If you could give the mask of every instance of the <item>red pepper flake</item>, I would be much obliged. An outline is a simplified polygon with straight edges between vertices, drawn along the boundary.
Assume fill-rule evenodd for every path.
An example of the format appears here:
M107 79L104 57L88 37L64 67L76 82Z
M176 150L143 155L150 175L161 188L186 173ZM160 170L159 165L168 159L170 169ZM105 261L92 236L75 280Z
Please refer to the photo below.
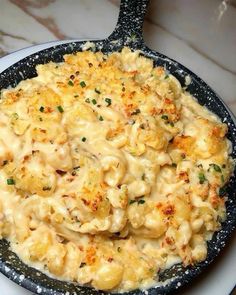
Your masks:
M163 207L162 212L166 215L173 215L175 211L174 205L170 205L172 204L168 205L164 208Z
M173 239L169 237L167 237L166 236L165 241L168 245L172 245L173 243Z
M111 263L114 259L111 257L109 257L108 259L108 263L109 261Z

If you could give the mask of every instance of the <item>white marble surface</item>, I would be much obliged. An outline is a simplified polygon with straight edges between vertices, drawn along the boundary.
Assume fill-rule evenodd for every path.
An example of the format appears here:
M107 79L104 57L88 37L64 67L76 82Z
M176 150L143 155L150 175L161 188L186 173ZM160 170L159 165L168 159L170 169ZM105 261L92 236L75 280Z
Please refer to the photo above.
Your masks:
M205 80L223 99L236 115L236 0L152 0L144 26L144 37L148 46L182 63ZM119 10L119 0L0 0L0 57L24 47L55 40L77 38L104 38L112 32L115 26ZM187 290L180 295L228 295L230 291L236 282L236 237L235 234L229 246L216 264ZM31 294L17 286L0 275L0 295L26 295ZM0 71L3 70L3 61L13 62L15 55L10 58L6 57L0 60Z

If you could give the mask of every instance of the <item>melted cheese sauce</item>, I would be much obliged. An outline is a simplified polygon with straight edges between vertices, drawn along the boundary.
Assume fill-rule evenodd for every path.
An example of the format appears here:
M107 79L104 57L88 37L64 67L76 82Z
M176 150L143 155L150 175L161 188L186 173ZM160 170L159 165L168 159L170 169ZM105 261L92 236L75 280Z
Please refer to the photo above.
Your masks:
M1 181L0 196L0 237L9 239L12 248L24 262L60 279L91 285L95 288L103 290L127 291L137 288L145 288L158 283L158 273L174 264L181 262L186 266L204 260L207 254L207 242L215 231L220 230L220 222L226 219L225 202L221 189L230 177L233 167L233 162L229 155L231 146L226 138L227 128L216 116L198 104L192 96L182 88L179 82L161 67L153 67L152 61L125 47L121 53L114 53L108 56L87 51L65 56L65 62L57 64L51 62L37 67L37 77L20 82L16 88L2 90L0 108L0 177Z

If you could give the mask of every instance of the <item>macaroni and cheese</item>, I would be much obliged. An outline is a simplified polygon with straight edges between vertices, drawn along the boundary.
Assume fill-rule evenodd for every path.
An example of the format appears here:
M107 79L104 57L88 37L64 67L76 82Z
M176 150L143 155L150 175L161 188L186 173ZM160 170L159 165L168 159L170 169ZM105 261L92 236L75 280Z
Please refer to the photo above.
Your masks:
M12 250L27 264L60 279L86 284L101 290L126 291L138 288L146 288L156 283L160 272L176 263L191 265L204 260L207 255L207 242L226 218L225 201L222 188L229 179L233 168L233 162L230 156L231 144L226 137L227 125L222 123L218 117L202 106L180 85L179 81L162 67L153 67L153 61L126 47L120 52L105 55L101 52L86 51L64 56L64 62L37 65L37 77L20 82L15 88L1 90L0 113L0 238L8 238Z

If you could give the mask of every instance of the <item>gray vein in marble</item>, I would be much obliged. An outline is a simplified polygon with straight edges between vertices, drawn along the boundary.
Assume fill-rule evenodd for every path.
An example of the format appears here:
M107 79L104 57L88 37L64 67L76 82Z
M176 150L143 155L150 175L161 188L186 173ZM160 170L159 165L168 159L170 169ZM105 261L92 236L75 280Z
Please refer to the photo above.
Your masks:
M67 36L60 32L60 30L58 30L57 26L54 21L53 18L49 17L45 18L40 17L30 12L30 11L25 4L27 4L27 1L17 0L10 0L11 3L17 6L21 9L27 14L32 17L39 23L47 28L53 35L59 39L67 39ZM47 4L49 3L45 3L45 5ZM40 6L43 7L43 5Z
M0 31L0 37L5 36L13 38L18 40L22 40L30 43L33 45L36 45L37 43L33 41L29 40L28 40L25 38L21 36L16 35L5 32L1 30Z

